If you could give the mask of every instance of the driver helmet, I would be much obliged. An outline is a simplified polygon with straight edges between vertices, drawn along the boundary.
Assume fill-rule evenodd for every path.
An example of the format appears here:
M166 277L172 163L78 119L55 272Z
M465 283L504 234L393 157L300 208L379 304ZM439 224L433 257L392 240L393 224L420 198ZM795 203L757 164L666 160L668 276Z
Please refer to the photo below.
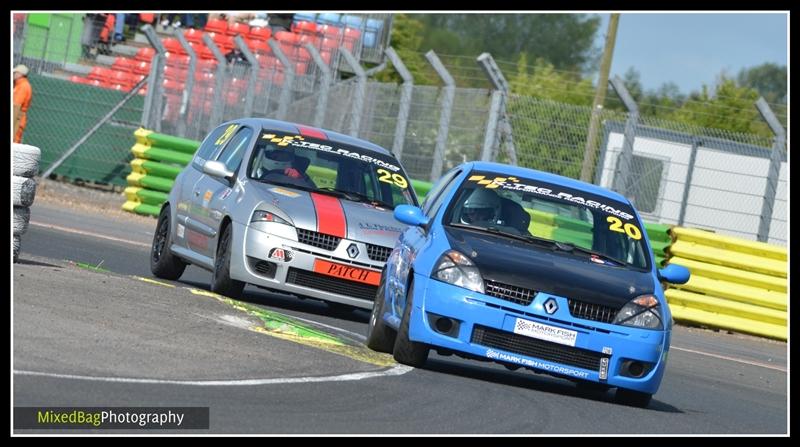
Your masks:
M501 201L499 196L493 191L483 188L476 188L465 201L461 215L461 222L467 224L472 224L476 222L496 222L500 218L501 206Z
M287 168L291 168L295 157L289 150L280 148L268 148L263 151L261 168L266 172L274 170L278 170L282 172Z

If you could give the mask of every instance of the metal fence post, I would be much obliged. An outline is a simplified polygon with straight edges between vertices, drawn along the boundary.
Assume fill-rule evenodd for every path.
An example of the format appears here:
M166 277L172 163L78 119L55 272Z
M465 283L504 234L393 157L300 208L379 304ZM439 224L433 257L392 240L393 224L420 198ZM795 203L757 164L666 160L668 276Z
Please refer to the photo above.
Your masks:
M685 221L685 216L688 203L688 198L693 179L694 170L696 162L696 158L699 147L703 145L703 142L697 138L693 138L692 141L690 157L687 168L687 174L684 185L684 190L680 207L678 222L677 226L682 226Z
M321 57L316 47L315 47L310 43L306 43L305 47L311 56L314 63L320 71L321 75L319 90L315 114L313 120L313 125L318 128L323 126L325 116L332 77L330 69Z
M188 73L181 101L180 113L180 117L177 129L178 136L187 137L186 133L188 116L189 104L192 97L197 63L197 56L194 50L184 36L183 33L176 33L177 38L182 47L190 57L188 68Z
M202 37L204 43L212 52L217 62L217 68L215 76L215 81L214 96L210 120L210 125L215 126L220 124L222 117L223 104L222 100L223 96L223 88L227 63L226 59L209 34L205 32Z
M366 74L364 70L349 50L340 45L339 52L344 58L347 64L356 76L356 88L352 111L352 116L348 133L350 135L357 138L359 136L359 132L366 93Z
M414 85L413 81L413 77L399 56L393 48L389 47L384 51L397 72L403 80L401 87L401 92L395 132L392 149L392 151L397 159L401 160L406 132Z
M756 102L756 107L775 135L771 153L766 185L764 195L757 237L757 241L766 242L769 240L769 235L775 199L778 183L782 158L782 152L786 143L786 131L780 123L763 97L760 97Z
M628 119L626 121L624 132L624 141L622 151L619 156L620 157L614 177L614 189L622 195L627 197L631 186L630 184L632 159L633 155L633 147L639 115L638 106L630 94L619 76L615 76L610 82L613 88L624 104L629 113Z
M278 108L276 114L276 119L281 120L285 120L287 115L289 103L291 100L291 91L295 76L295 70L293 65L290 60L286 57L277 41L270 37L268 44L282 65L284 70L284 82L279 101Z
M503 101L503 96L502 92L498 90L494 90L492 93L490 108L484 137L484 141L481 156L481 161L493 161L494 149L497 145L499 132L497 132L501 110L501 106Z
M437 135L430 178L430 181L435 181L441 177L444 159L446 155L446 148L451 114L454 102L455 90L455 81L432 49L424 55L445 84L440 117L439 129Z
M500 137L503 137L506 151L512 164L517 165L516 150L513 139L513 135L510 118L508 114L507 107L510 90L509 85L490 53L483 53L476 58L478 64L484 71L494 89L490 114L494 111L495 115L490 115L487 124L487 134L484 140L484 147L482 153L482 160L489 161L494 161ZM495 93L499 93L499 103L495 110Z
M151 46L155 49L156 53L151 61L151 68L149 76L148 89L144 105L142 123L144 127L153 130L157 132L161 130L161 124L163 108L163 69L166 59L165 55L166 51L160 39L151 25L143 25L142 30Z
M257 60L246 44L241 35L236 35L234 41L236 45L250 65L250 70L243 114L247 117L252 116L253 103L255 95L256 82L257 82L260 67Z

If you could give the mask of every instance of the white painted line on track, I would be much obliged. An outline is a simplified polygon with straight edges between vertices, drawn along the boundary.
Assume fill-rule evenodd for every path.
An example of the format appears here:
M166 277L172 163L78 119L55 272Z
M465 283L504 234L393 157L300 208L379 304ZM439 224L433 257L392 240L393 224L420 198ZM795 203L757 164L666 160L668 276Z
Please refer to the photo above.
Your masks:
M669 349L672 349L697 354L730 361L739 363L771 369L783 372L787 372L787 369L784 367L758 362L751 361L733 357L716 354L700 351L684 348L673 346Z
M202 380L198 381L186 380L170 380L137 378L105 377L88 376L51 373L21 370L14 370L15 375L55 378L116 383L164 385L209 386L252 386L286 384L355 381L379 377L399 376L412 370L414 368L404 365L398 365L384 371L345 374L333 376L311 377L300 377L261 379L219 380Z
M366 340L366 336L345 329L330 325L326 324L313 320L307 319L290 314L283 314L298 320L316 325L334 330L343 333L350 335L360 340L364 341Z
M119 242L141 247L150 248L150 244L109 236L99 234L72 228L62 227L57 225L47 224L31 221L29 225L32 225L55 230L70 233L83 235L112 241Z

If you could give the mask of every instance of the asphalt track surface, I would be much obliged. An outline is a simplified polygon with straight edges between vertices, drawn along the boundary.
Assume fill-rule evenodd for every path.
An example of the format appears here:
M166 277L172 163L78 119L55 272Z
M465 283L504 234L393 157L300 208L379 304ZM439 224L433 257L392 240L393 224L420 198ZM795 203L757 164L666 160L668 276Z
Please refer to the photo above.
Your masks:
M253 330L259 319L221 300L191 292L208 288L210 273L191 266L173 288L143 281L153 278L148 265L149 246L156 221L128 223L121 219L62 210L46 204L33 205L30 230L22 238L21 262L14 267L14 351L13 406L171 406L210 407L210 430L197 433L348 434L787 434L787 344L743 335L676 326L668 367L660 389L647 410L616 404L612 392L597 395L578 391L570 381L521 370L512 373L500 365L432 354L424 370L401 367L379 356L371 359ZM352 349L361 353L368 316L367 311L335 312L322 303L273 294L248 286L242 299L249 307L292 317L313 328L347 341ZM89 271L66 261L95 265L107 271Z

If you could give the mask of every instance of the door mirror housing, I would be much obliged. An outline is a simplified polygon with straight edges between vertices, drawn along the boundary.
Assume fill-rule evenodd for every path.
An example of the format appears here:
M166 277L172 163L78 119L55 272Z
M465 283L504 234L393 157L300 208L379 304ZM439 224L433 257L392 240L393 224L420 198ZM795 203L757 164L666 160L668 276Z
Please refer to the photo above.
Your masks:
M685 284L690 278L690 272L688 268L677 264L669 264L664 268L658 270L658 276L660 280L675 284Z
M203 172L213 177L224 179L230 182L233 180L234 173L228 170L224 163L217 161L210 161L205 162L203 166Z
M411 205L402 205L398 205L394 210L394 218L407 225L423 227L429 223L430 219L426 216L424 214L420 208Z

